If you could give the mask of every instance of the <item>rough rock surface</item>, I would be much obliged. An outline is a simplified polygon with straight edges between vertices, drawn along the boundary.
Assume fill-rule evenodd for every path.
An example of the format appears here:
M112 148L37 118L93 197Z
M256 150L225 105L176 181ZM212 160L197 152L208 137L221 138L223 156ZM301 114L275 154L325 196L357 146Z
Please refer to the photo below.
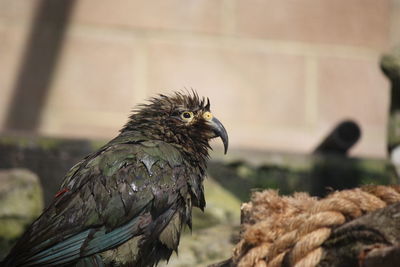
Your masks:
M0 260L5 256L15 240L24 232L26 226L28 226L35 218L39 216L43 208L43 197L39 179L34 173L24 169L11 169L7 170L0 170Z

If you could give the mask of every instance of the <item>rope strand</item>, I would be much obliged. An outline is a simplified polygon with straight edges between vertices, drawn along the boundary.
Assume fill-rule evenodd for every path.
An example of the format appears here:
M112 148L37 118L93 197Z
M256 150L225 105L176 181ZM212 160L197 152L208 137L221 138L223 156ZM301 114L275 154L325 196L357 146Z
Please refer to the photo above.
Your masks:
M333 228L361 216L366 213L400 201L400 186L363 186L365 187L334 192L320 200L305 193L296 193L292 197L280 196L275 190L268 190L254 193L250 202L242 205L242 239L234 249L233 261L240 267L254 266L259 267L276 267L281 266L283 261L288 262L291 266L300 267L309 267L316 266L320 260L323 253L321 246L329 237Z

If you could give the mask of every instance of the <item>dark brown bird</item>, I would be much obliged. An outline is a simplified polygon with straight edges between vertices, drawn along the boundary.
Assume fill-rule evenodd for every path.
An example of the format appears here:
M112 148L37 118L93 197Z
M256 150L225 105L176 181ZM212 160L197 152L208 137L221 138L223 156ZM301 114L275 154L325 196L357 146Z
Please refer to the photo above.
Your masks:
M193 92L190 94L176 93L170 96L161 95L135 110L119 135L97 151L89 155L77 164L66 174L60 190L51 204L31 226L8 255L2 266L154 266L161 260L167 260L178 248L181 230L185 224L191 227L192 205L204 210L205 204L203 184L208 156L209 140L216 137L221 137L226 153L228 146L228 138L225 128L211 113L209 100L201 99Z

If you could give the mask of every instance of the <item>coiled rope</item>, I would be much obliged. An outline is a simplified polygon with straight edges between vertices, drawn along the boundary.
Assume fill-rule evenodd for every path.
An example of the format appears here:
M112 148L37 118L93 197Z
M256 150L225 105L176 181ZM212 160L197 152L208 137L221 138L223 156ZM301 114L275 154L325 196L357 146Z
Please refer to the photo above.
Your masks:
M259 267L277 267L282 265L283 261L291 266L300 267L309 267L316 266L319 262L323 253L321 246L329 237L333 228L356 218L364 214L400 201L400 186L363 186L365 187L334 192L320 200L305 193L296 193L292 196L280 196L275 190L269 190L254 193L250 202L242 205L242 229L241 240L234 249L233 261L240 267L254 266Z

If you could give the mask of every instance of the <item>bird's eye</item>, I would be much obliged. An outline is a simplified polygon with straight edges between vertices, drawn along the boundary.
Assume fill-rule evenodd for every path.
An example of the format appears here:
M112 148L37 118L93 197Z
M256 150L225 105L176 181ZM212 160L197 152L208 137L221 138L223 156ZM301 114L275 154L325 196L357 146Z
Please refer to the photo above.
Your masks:
M208 121L210 121L213 117L212 113L207 111L208 112L204 112L203 114L203 118Z
M191 121L193 117L193 113L188 111L186 111L181 114L181 118L185 121Z

